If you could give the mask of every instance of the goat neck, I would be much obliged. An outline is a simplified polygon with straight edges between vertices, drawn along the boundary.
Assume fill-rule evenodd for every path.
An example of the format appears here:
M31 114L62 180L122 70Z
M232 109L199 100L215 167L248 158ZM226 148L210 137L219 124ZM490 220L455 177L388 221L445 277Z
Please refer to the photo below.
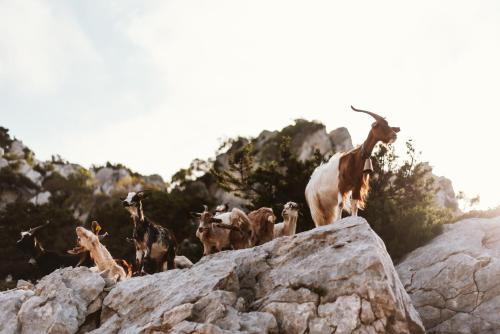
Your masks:
M296 227L298 219L298 214L289 214L285 217L284 221L283 232L284 235L292 235L296 233Z
M361 158L366 159L370 157L375 146L379 140L377 140L372 132L373 131L370 131L366 139L363 143L360 150L361 156Z

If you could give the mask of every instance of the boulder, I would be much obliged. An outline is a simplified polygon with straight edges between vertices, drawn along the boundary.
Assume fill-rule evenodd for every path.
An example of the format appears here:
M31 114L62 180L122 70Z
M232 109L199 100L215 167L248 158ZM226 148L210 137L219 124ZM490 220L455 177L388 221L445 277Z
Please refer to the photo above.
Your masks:
M34 291L19 289L15 289L7 291L3 292L0 292L0 333L10 334L11 333L19 333L20 328L16 317L22 304L28 299L34 295Z
M258 247L237 251L226 251L205 257L190 269L170 271L154 275L132 279L119 283L104 300L101 317L102 325L92 333L128 333L151 332L186 333L333 333L425 333L420 319L402 285L382 241L362 218L347 218L335 224L319 228L290 237L283 237Z
M100 309L99 301L105 286L105 280L98 274L85 267L67 268L57 270L43 278L35 287L31 297L24 301L17 315L17 322L21 333L76 333L84 323L88 315Z
M27 148L26 147L20 140L14 140L11 144L9 150L9 155L13 158L21 159L25 157L25 152L23 151Z
M397 267L400 278L422 318L423 322L429 333L500 333L500 287L498 283L500 278L500 217L492 219L470 219L445 226L445 232L433 240L428 244L410 253Z
M13 329L9 333L23 332L28 333L184 333L226 334L297 333L425 333L421 321L402 285L382 241L362 218L346 218L337 223L292 236L279 238L258 247L236 251L225 251L205 257L189 269L180 269L124 280L108 290L101 276L84 267L60 269L42 279L34 288L27 284L22 284L23 290L13 290L0 295L9 302L0 305L4 315L3 324Z
M333 146L335 152L346 152L352 149L353 147L352 140L349 132L347 128L343 127L341 127L334 130L329 133L329 137L332 142Z
M43 205L48 203L51 197L51 193L49 191L45 191L43 192L37 194L37 195L30 199L30 202L36 205Z

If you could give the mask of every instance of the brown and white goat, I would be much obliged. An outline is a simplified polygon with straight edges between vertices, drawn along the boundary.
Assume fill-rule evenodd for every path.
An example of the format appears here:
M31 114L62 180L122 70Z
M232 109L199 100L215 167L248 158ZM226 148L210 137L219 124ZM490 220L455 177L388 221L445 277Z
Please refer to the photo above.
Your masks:
M375 119L367 138L362 145L346 153L338 153L331 157L329 161L316 168L311 177L305 190L305 196L310 209L313 220L316 226L329 224L341 218L342 209L351 194L350 210L353 216L357 216L358 208L364 208L366 199L369 189L369 178L372 168L370 157L375 146L380 141L386 144L394 142L400 129L399 127L391 127L384 118L372 112L357 109L351 106L354 111L369 114Z
M234 208L230 211L215 215L208 211L208 209L205 205L203 213L194 213L199 219L199 226L196 232L197 238L202 242L204 249L203 255L208 255L212 253L212 249L214 246L218 252L224 249L240 249L247 248L252 246L252 229L251 224L246 214L239 209Z
M82 250L88 251L90 253L90 257L94 260L96 267L95 267L98 272L108 272L111 277L116 280L119 281L126 279L127 275L124 269L117 264L105 246L100 243L98 236L91 231L79 226L76 229L78 243Z
M261 245L273 239L273 234L274 226L276 219L272 209L267 207L263 207L249 213L248 217L251 223L253 232L252 241L252 246Z
M296 228L298 219L299 211L299 207L297 203L293 202L289 202L284 205L284 208L282 212L282 216L285 221L274 225L274 239L282 236L290 236L296 234Z

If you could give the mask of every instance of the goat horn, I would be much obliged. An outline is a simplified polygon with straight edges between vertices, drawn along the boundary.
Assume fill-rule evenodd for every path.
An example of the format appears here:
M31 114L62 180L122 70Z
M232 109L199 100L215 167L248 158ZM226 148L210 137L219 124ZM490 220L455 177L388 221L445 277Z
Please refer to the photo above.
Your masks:
M369 111L358 109L354 108L351 104L351 109L357 112L362 112L370 115L377 120L382 120L383 118L383 117L379 115Z
M39 231L39 230L44 228L45 227L50 224L50 221L47 221L46 223L37 227L33 228L28 231L31 235L33 235Z
M208 212L208 206L207 205L203 205L204 209L204 212Z

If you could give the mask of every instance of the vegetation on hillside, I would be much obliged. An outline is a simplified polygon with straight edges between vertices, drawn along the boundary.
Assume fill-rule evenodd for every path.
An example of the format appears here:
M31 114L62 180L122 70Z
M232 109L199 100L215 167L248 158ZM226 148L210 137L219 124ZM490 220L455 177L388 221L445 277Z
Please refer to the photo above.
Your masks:
M299 220L298 232L314 228L304 196L304 190L311 174L318 165L327 160L334 152L322 156L317 150L308 160L300 161L296 155L297 141L304 141L304 133L313 133L325 127L320 123L297 120L294 124L273 135L264 145L256 139L236 138L222 144L215 161L194 160L188 168L181 169L173 175L168 190L153 190L150 197L144 201L144 209L149 218L173 231L180 245L180 253L195 261L201 257L202 251L201 243L194 237L197 225L189 213L201 210L204 204L212 207L219 204L215 194L222 189L232 193L248 203L245 209L249 210L264 206L271 207L280 220L283 203L294 201L301 205L302 215ZM63 252L73 247L75 242L75 227L83 223L76 218L85 219L83 225L88 226L92 220L97 220L109 235L103 242L114 256L134 261L135 254L134 247L124 240L132 235L132 223L118 196L126 195L113 192L109 195L95 193L85 169L65 177L53 171L49 162L38 169L41 174L46 176L41 187L52 194L49 203L37 206L20 199L0 210L0 250L3 260L0 266L0 280L10 273L15 278L37 278L25 255L16 250L15 244L20 232L50 220L52 224L40 234L40 239L45 247ZM373 157L375 171L371 179L371 189L366 209L360 212L384 241L391 256L396 260L423 244L440 232L442 224L452 219L450 212L438 206L434 200L436 188L428 165L421 163L410 141L404 154L399 158L392 147L378 146ZM6 191L25 189L35 192L39 190L36 185L10 167L0 168L0 195ZM12 142L7 130L0 127L0 147L8 147ZM66 163L61 157L53 158L52 164ZM108 168L126 168L121 165L107 164ZM141 178L141 174L130 172L133 178ZM88 209L87 214L82 216L81 207ZM500 214L498 208L489 214Z
M370 222L372 227L384 241L391 256L397 260L410 251L422 245L439 233L443 223L451 221L451 214L449 210L439 207L434 200L436 191L432 171L427 165L420 162L412 143L408 141L406 156L399 160L393 147L378 146L373 156L374 170L370 183L371 189L365 210L359 213ZM300 231L314 227L305 199L304 190L314 169L330 156L322 157L317 150L311 159L302 162L291 152L290 137L283 137L278 159L261 164L255 164L253 146L249 143L233 154L229 161L229 168L219 171L215 169L212 172L223 189L230 191L249 202L248 209L271 205L275 213L280 213L283 204L289 201L295 201L303 208L298 229Z

